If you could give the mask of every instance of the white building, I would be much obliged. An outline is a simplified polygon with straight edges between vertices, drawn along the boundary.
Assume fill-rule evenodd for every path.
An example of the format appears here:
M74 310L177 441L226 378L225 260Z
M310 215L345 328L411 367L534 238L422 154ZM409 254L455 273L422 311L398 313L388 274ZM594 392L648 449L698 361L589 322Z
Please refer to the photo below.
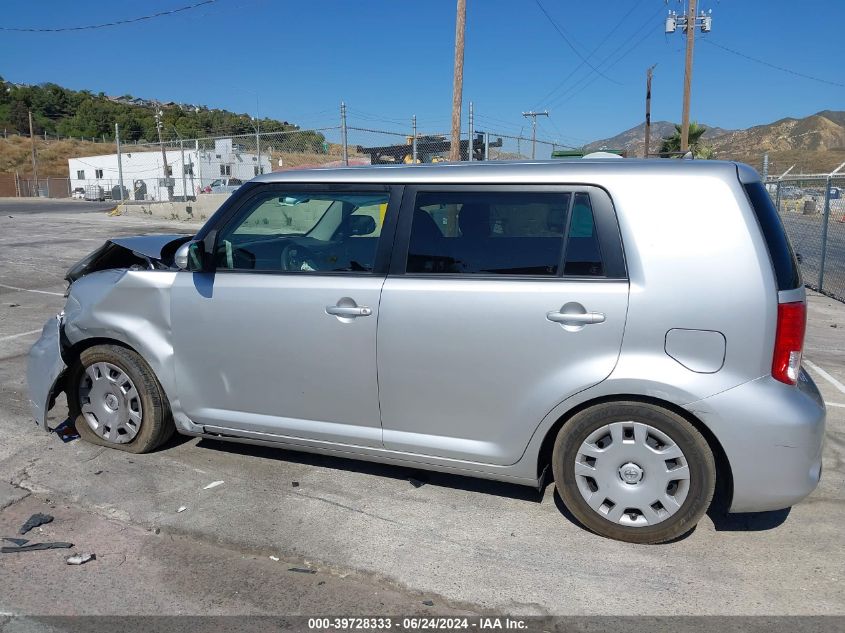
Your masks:
M243 151L243 147L233 143L231 138L215 140L214 149L184 148L184 155L181 150L165 149L166 175L160 149L150 145L143 146L123 145L121 154L124 194L124 199L156 201L179 200L192 197L220 178L234 178L244 181L271 170L270 156L262 154L259 159L257 154ZM68 163L71 190L82 188L87 192L98 187L102 188L104 197L120 199L118 159L117 154L69 158Z

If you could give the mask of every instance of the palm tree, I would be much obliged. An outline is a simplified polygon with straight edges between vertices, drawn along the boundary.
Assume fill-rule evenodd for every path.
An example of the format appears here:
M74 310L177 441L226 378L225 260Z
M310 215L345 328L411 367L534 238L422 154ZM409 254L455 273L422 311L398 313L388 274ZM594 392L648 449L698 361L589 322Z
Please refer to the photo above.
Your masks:
M705 158L712 154L712 151L701 143L701 138L707 129L692 121L689 126L688 140L689 148L696 157ZM662 157L668 157L674 154L676 155L680 152L681 146L681 126L676 124L675 131L671 136L663 138L659 151Z

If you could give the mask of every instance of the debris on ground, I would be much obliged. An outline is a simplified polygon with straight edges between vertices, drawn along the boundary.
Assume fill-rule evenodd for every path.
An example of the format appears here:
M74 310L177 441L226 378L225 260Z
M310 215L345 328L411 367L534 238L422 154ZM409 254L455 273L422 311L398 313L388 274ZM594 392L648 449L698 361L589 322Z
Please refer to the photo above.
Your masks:
M98 470L93 473L95 475L99 475L103 473L103 471L102 470Z
M27 533L27 532L36 527L52 522L54 519L53 515L39 513L35 513L23 524L19 531L20 536Z
M96 555L93 553L77 553L65 559L68 565L82 565L92 560L96 560Z
M418 473L412 477L408 477L408 480L414 488L421 488L428 483L428 477L421 473Z
M269 558L274 561L278 562L280 560L279 557L271 555L270 554Z
M177 510L176 512L179 513L183 512L188 508L185 506L180 506Z
M20 546L25 544L29 542L29 540L28 539L24 539L9 537L4 537L3 540L13 543L15 545Z
M292 481L291 483L292 487L296 488L300 485L298 481Z
M10 553L56 549L68 549L74 547L73 543L61 542L46 542L42 543L37 543L18 546L6 546L0 547L0 553Z
M434 606L434 602L431 600L425 600L421 602L426 606Z
M305 568L296 567L292 567L287 570L291 572L310 574L317 574L316 570Z
M73 422L69 418L53 430L65 444L80 437Z
M207 490L221 485L225 482L222 480L218 481L215 481L210 483L202 489Z
M18 303L11 303L7 305L11 308L20 307L20 304Z

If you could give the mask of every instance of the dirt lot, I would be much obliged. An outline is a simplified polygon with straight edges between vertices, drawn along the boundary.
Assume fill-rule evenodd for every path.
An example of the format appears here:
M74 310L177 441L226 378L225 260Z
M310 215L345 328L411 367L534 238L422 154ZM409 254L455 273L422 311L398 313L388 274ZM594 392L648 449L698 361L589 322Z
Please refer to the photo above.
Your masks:
M845 495L845 306L823 296L811 296L806 361L829 405L823 479L815 494L788 512L706 517L696 530L677 542L660 546L637 546L601 539L575 525L549 486L541 496L529 488L340 459L180 437L152 455L134 456L43 433L31 422L25 396L25 356L45 320L63 307L63 275L68 266L111 235L195 229L196 225L51 208L53 212L13 201L0 202L0 448L0 536L14 536L22 520L36 510L56 515L33 540L71 540L75 551L94 551L98 559L78 568L65 565L66 550L0 555L0 614L419 613L618 614L845 615L845 550L842 546ZM67 411L61 401L51 414L51 425L60 423ZM413 475L425 484L417 488L408 481Z

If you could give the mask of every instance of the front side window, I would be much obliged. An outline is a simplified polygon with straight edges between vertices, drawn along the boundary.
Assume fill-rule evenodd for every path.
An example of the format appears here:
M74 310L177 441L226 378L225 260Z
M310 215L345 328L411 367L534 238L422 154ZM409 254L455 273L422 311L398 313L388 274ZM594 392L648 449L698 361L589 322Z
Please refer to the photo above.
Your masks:
M216 268L220 270L311 273L372 272L388 200L388 192L303 192L274 190L256 196L219 235L215 252Z
M102 179L103 177L103 170L101 169L96 169L95 172L95 178L98 179Z
M84 170L77 170L77 179L85 179L85 174Z
M406 271L410 273L556 276L561 274L577 276L601 276L603 272L589 195L585 193L561 192L556 193L514 192L422 192L417 195L412 223Z

